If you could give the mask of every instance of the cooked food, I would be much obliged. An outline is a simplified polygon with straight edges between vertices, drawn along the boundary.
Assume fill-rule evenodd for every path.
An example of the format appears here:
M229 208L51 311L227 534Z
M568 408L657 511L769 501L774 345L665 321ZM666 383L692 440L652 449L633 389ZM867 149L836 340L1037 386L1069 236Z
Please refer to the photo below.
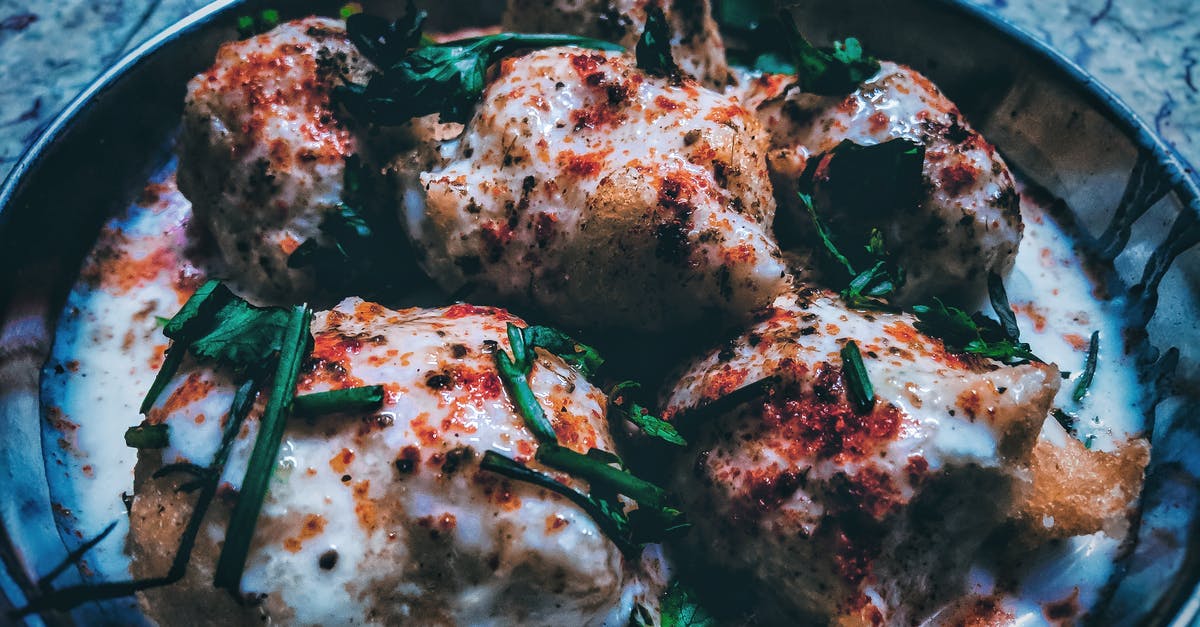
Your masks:
M778 606L779 619L828 621L879 616L890 625L913 622L963 591L965 575L986 535L1005 520L1015 481L1026 464L1059 385L1058 369L1045 363L1006 367L949 352L941 342L918 333L910 316L848 311L833 294L807 289L777 301L746 334L690 366L669 392L664 412L687 427L690 414L768 376L778 378L773 391L723 411L708 411L696 425L691 450L675 465L675 486L689 508L710 514L697 520L690 540L719 567L754 578ZM844 354L849 343L855 342L866 371L856 375ZM859 389L864 383L873 387L873 401L864 408Z
M551 48L501 62L448 165L421 175L425 203L408 206L409 229L416 239L429 274L451 293L468 284L501 299L532 302L568 325L653 330L688 325L705 318L738 319L767 304L786 279L779 251L768 231L775 211L764 158L767 136L753 115L732 99L688 81L649 75L618 54L569 48Z
M213 575L233 500L218 497L208 513L192 553L192 569L181 583L144 592L146 614L162 624L260 624L263 620L299 624L617 624L630 615L636 596L653 598L636 560L627 560L584 511L563 496L483 470L479 460L490 449L532 466L537 442L505 390L495 363L493 351L509 349L505 325L525 323L501 310L461 304L445 308L393 310L350 298L313 319L314 349L301 370L298 395L380 384L385 398L376 410L340 411L310 419L294 417L285 435L286 445L256 526L240 589L248 604L213 586ZM168 571L192 513L193 493L179 488L196 477L182 472L157 479L154 473L181 461L207 467L218 450L237 385L219 368L185 364L148 413L148 424L169 427L168 448L141 452L131 514L131 553L136 577L157 577ZM560 444L582 453L591 448L615 450L604 421L605 395L559 358L540 351L529 375L530 388L545 406ZM235 441L220 488L232 494L239 489L259 426L253 412ZM567 474L555 474L558 480L577 488L581 483Z
M745 82L746 106L755 108L765 128L771 129L771 147L768 156L772 179L784 210L794 213L792 222L812 241L812 224L797 196L799 182L810 167L815 201L832 231L877 228L882 232L887 249L906 273L906 281L897 289L894 301L900 304L920 303L935 295L967 303L980 294L989 272L1005 276L1013 266L1023 229L1018 196L1012 174L994 146L969 125L956 106L930 80L907 66L881 61L878 72L847 95L818 95L791 88L787 77L763 75ZM920 186L914 205L846 202L845 194L838 194L828 166L835 148L846 141L861 145L874 145L896 139L908 140L922 146L924 158ZM851 174L857 179L840 185L853 188L864 184L862 170Z
M555 32L572 33L616 42L632 50L646 25L646 8L652 4L643 0L556 0L549 2L534 0L509 0L501 22L505 29L521 32ZM684 71L711 88L720 89L731 83L731 74L725 58L725 47L717 25L712 16L710 0L665 0L656 3L666 15L670 28L670 43L676 59Z
M182 624L709 625L709 610L738 624L1008 624L1042 620L1044 604L1071 596L1070 621L1101 602L1131 537L1149 451L1136 398L1139 382L1118 306L1104 302L1064 230L1034 193L1022 201L1006 164L931 81L903 65L872 60L853 39L822 51L799 38L789 42L796 74L743 74L734 86L708 2L509 2L503 25L511 31L454 39L423 33L424 15L412 7L396 22L366 15L303 18L220 48L214 66L188 83L175 192L169 166L131 209L106 225L67 303L43 382L48 468L58 522L84 584L46 583L22 613L135 596L141 612L112 620ZM419 264L441 291L427 294L395 280ZM532 326L501 308L461 303L514 306L556 326ZM345 298L315 315L303 299ZM555 327L584 330L594 349ZM628 371L654 378L643 390Z
M1043 433L1034 446L1028 472L1020 477L1012 515L1022 526L1022 533L1028 534L1033 542L1091 534L1100 531L1113 538L1124 538L1128 531L1132 508L1140 495L1145 468L1149 460L1149 444L1143 439L1130 439L1120 443L1114 451L1089 450L1082 442L1066 433L1055 420L1045 422Z
M359 140L334 112L331 96L332 88L347 77L364 77L373 67L348 40L342 21L314 17L285 24L247 40L223 44L212 67L189 82L179 146L179 187L192 203L196 216L210 232L235 278L268 293L291 294L311 291L311 276L287 266L288 257L306 240L319 235L322 216L341 201L346 158L358 152Z

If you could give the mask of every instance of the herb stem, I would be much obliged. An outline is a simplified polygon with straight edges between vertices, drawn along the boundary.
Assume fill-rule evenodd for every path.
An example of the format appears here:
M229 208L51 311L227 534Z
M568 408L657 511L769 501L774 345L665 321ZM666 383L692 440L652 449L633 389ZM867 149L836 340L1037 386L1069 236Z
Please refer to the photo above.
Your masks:
M539 446L535 454L535 459L548 466L568 473L589 483L593 490L607 490L628 496L638 502L639 506L655 509L660 509L666 506L666 493L662 488L599 460L558 445L545 443Z
M525 465L489 449L484 454L480 464L481 469L493 472L509 478L544 488L567 498L582 509L618 547L623 553L632 554L637 547L629 541L628 520L621 511L607 508L598 500L561 483L544 473L531 469Z
M555 443L557 439L553 427L533 392L527 379L528 371L520 369L512 360L506 352L498 349L495 354L495 360L501 379L526 423L537 439L543 443Z
M1093 380L1097 365L1099 346L1099 331L1097 330L1091 334L1088 351L1083 370L1073 392L1072 397L1075 402L1081 402L1086 395Z
M287 418L287 411L292 401L301 366L311 338L309 328L313 312L306 304L292 308L283 336L271 394L259 425L259 430L237 501L229 523L214 577L214 585L237 595L254 531L277 459Z
M48 573L37 581L37 587L44 593L51 590L50 584L72 565L77 563L85 553L98 544L116 528L118 521L114 520L101 531L98 535L82 544L72 551L57 565Z
M299 417L312 417L329 414L372 410L377 408L383 403L384 389L382 385L373 385L335 390L304 395L295 397L292 407L292 415Z
M873 388L859 349L855 341L849 340L840 351L843 363L843 376L848 394L860 413L868 413L873 410L876 399Z

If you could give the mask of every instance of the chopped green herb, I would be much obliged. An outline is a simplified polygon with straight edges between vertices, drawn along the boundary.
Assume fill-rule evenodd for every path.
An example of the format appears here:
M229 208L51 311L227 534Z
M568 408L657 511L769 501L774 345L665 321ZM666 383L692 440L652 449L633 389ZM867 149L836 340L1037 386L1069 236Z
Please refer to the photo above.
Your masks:
M988 277L988 288L989 298L1007 339L1018 343L1020 339L1020 330L1013 310L1010 305L1002 279L998 274L991 272Z
M149 424L144 421L140 424L127 429L124 436L127 447L139 449L160 449L169 446L169 429L167 424Z
M193 355L203 361L215 361L240 373L271 360L279 352L288 320L287 312L279 308L258 308L240 299L231 301L215 314L213 330L191 342L189 349Z
M1084 368L1076 384L1072 397L1075 402L1081 402L1086 395L1093 380L1097 364L1099 347L1099 331L1094 331L1091 335L1090 341Z
M622 494L632 499L638 504L638 508L629 513L631 540L635 545L660 541L667 535L691 527L683 513L671 505L666 491L654 484L639 478L625 470L616 468L609 463L555 444L542 443L537 450L534 458L548 466L568 473L577 478L587 481L593 494Z
M365 14L359 11L346 17L346 31L349 39L361 53L377 67L383 69L390 68L411 51L422 44L423 25L428 16L427 12L417 9L413 1L408 0L405 15L391 23L379 16Z
M82 584L44 592L41 596L31 599L27 605L12 612L17 617L49 609L64 610L89 602L125 597L140 591L174 584L182 579L186 573L196 539L208 509L216 493L223 470L237 435L252 406L260 380L265 378L262 372L253 369L235 394L230 411L230 416L222 432L221 442L208 467L183 464L165 466L154 473L154 478L164 477L177 471L184 471L198 478L179 487L184 493L200 489L169 570L165 576L95 584ZM173 321L179 322L175 328L164 333L174 333L179 355L182 355L186 342L180 343L185 334L194 332L189 325L203 325L196 321L212 317L203 311L212 307L205 303L220 301L222 293L234 297L215 282L210 282L199 289Z
M380 385L357 387L314 393L295 397L292 407L292 414L298 417L313 417L327 414L353 412L370 411L376 409L382 404L384 396L384 388Z
M114 520L109 524L98 534L68 553L66 557L49 572L38 580L37 585L38 589L44 593L51 591L51 583L70 567L74 565L78 565L83 556L107 537L116 528L118 521Z
M288 314L281 337L281 344L270 397L259 423L259 429L235 507L230 519L214 576L214 586L228 590L236 595L239 591L241 578L254 530L278 456L289 407L293 400L301 366L311 346L312 338L309 330L313 311L306 305L294 307Z
M496 350L495 359L500 376L527 424L541 442L556 442L556 437L553 428L533 393L527 379L536 355L533 349L541 348L560 357L586 377L592 376L604 361L594 348L576 341L559 330L543 326L531 326L523 329L510 323L507 326L507 335L513 352L511 357L502 350Z
M1029 361L1043 361L1032 353L1028 344L1009 340L1001 323L980 314L969 316L962 310L945 304L935 296L933 305L917 305L912 308L918 319L915 327L925 334L942 339L949 349L993 359L1012 365Z
M383 192L370 186L375 179L366 175L366 167L356 154L345 161L342 201L324 213L319 226L322 236L307 239L288 257L289 268L310 268L318 285L333 293L355 293L366 296L379 295L385 298L392 294L411 289L411 284L418 273L412 261L412 253L407 243L407 236L391 211L370 200L379 197Z
M741 405L770 395L781 382L781 377L772 375L747 384L721 397L680 413L671 421L680 429L685 430L695 425L700 424L734 409Z
M589 457L605 464L615 465L624 471L628 469L621 457L615 453L594 448L590 448L586 454Z
M781 11L780 18L788 35L787 42L792 61L799 70L796 83L803 92L836 96L848 94L880 70L880 64L875 58L865 54L856 38L835 41L831 48L816 48L801 35L789 11Z
M466 123L485 86L487 68L498 59L519 50L566 46L618 51L624 48L604 41L571 35L499 33L442 43L433 43L416 48L373 76L365 86L349 83L338 87L335 93L348 110L365 120L384 125L401 125L413 118L437 113L442 123L452 122Z
M638 383L631 381L624 381L616 385L609 394L609 409L618 411L623 418L637 426L647 435L677 446L686 446L687 443L672 424L652 415L643 407L630 399L626 398L628 391L635 390L641 387Z
M535 325L524 328L522 333L526 347L530 351L534 348L541 348L561 358L577 370L585 377L592 377L605 361L595 349L585 344L580 343L561 331L550 327ZM533 358L532 353L528 353L528 360Z
M637 67L649 74L678 80L684 75L673 58L671 46L671 29L661 8L655 4L647 4L645 11L646 17L645 26L636 46Z
M845 271L846 286L841 292L842 299L852 308L891 311L899 310L885 301L905 282L905 270L893 262L886 248L883 233L871 223L871 215L905 215L919 203L923 179L924 145L904 139L895 139L866 147L845 140L824 156L811 158L799 182L799 197L811 220L818 239L833 261ZM817 176L823 162L825 166L819 182L821 198L839 211L836 227L822 218L816 205ZM839 246L839 242L864 242L856 246Z
M173 342L166 352L164 361L139 409L139 413L144 414L148 412L180 366L193 338L200 336L210 329L217 312L236 297L218 281L208 281L196 290L180 310L164 327L163 334Z
M266 9L261 11L256 15L247 15L238 17L236 23L239 39L245 39L266 32L277 26L280 22L280 15L278 10L272 9Z
M1052 417L1062 426L1065 431L1072 435L1076 435L1076 428L1078 421L1077 417L1059 408L1054 408L1051 412Z
M547 474L534 470L499 453L490 450L485 452L480 464L481 469L497 473L503 476L535 485L564 496L573 502L587 513L607 536L626 554L632 554L639 548L630 540L631 534L628 518L620 507L609 501L595 498L562 484Z
M718 621L698 603L690 589L675 580L670 586L667 591L660 600L660 621L661 627L717 627Z
M839 249L834 242L830 231L818 214L811 195L801 192L799 197L806 210L813 222L814 228L826 251L840 264L845 268L848 274L852 276L856 275L853 264L849 260Z
M528 376L532 366L522 332L519 327L508 323L508 334L514 353L514 358L500 348L495 351L494 357L500 377L527 425L540 442L555 442L557 438L550 422L529 385Z
M850 340L845 344L840 353L843 363L842 377L845 382L848 395L860 413L868 413L874 408L875 398L873 387L865 368L859 348L854 341Z

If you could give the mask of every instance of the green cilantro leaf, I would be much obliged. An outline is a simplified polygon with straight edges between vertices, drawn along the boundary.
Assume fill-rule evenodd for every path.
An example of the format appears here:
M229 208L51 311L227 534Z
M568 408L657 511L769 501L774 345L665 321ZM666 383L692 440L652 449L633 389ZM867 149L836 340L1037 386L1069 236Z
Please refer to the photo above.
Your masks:
M699 604L691 590L676 580L670 586L660 601L660 623L662 627L717 627L718 623L716 619Z
M1041 362L1026 343L1016 342L1008 338L1002 324L981 314L970 316L960 309L946 305L935 296L931 305L915 305L913 311L919 319L914 327L927 335L941 339L949 349L996 360L1012 365L1030 361Z
M349 39L362 54L379 68L389 68L411 51L422 44L423 25L428 16L427 12L416 8L412 0L408 0L405 14L392 23L381 17L360 12L346 17L346 30Z
M645 9L646 17L645 26L636 46L637 67L649 74L678 80L684 75L673 57L671 45L671 29L662 10L657 4L648 4Z
M537 325L524 328L523 332L524 342L529 349L535 348L541 348L559 357L581 373L585 377L592 377L605 361L594 348L576 341L570 336L555 328Z
M599 40L571 35L499 33L492 35L470 38L443 43L433 43L416 48L372 77L366 85L348 84L337 87L335 94L350 112L366 120L383 125L403 124L413 118L437 113L442 123L452 122L466 123L484 89L487 68L502 57L520 50L564 46L574 46L615 51L624 50L620 46Z
M832 47L823 49L815 47L801 35L790 13L785 10L779 15L787 34L787 41L791 59L798 69L797 84L802 91L821 95L840 96L849 93L879 71L880 64L875 58L865 54L858 40L853 38L835 42Z
M668 422L652 415L643 407L637 403L627 398L627 392L641 388L640 384L632 381L623 381L615 386L609 394L609 410L616 410L623 418L637 426L648 436L682 447L687 445L687 441L680 435L675 426Z

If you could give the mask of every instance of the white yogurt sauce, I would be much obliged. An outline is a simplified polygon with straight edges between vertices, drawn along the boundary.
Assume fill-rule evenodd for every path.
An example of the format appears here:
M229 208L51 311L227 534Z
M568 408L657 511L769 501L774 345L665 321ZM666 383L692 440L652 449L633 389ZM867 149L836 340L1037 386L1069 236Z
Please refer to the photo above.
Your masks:
M130 572L123 541L128 527L121 495L131 490L136 451L124 445L120 434L141 420L137 408L157 369L157 357L166 344L155 316L171 317L206 272L185 252L190 205L173 187L173 163L153 178L145 203L135 203L126 214L110 220L84 268L84 278L71 291L58 324L53 352L43 375L44 443L52 497L65 543L72 549L117 519L118 530L88 554L82 575L98 580L127 578ZM1095 285L1072 248L1070 235L1033 196L1023 193L1025 235L1013 274L1005 282L1023 334L1038 355L1070 372L1055 404L1079 418L1078 435L1096 449L1114 450L1114 443L1141 433L1144 425L1143 398L1131 357L1125 351L1121 297L1103 301L1094 295ZM1080 608L1092 606L1110 576L1118 542L1100 534L1072 539L1032 556L1017 593L1003 596L1003 606L1022 624L1046 624L1043 604L1064 600L1077 592ZM1100 330L1100 360L1088 396L1079 404L1070 399L1086 357L1087 341L1093 330ZM973 578L975 593L992 593L992 575L980 567ZM156 254L160 263L146 261Z

